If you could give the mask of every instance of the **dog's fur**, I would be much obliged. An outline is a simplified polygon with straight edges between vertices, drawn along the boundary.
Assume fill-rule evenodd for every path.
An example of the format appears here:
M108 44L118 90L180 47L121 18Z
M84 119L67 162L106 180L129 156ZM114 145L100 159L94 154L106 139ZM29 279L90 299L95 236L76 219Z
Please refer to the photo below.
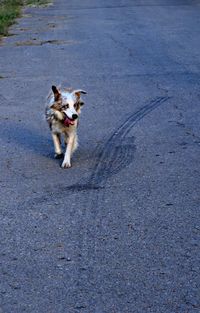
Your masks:
M64 159L62 163L62 168L71 168L71 155L76 149L78 145L77 131L78 121L81 109L81 108L84 103L81 98L81 94L86 94L86 92L82 90L76 90L64 88L64 89L57 88L56 86L52 86L52 91L49 95L47 99L46 112L45 110L46 119L49 125L52 135L55 151L55 158L62 158L63 156L61 145L61 133L64 137L64 139L66 146L66 151L64 155Z

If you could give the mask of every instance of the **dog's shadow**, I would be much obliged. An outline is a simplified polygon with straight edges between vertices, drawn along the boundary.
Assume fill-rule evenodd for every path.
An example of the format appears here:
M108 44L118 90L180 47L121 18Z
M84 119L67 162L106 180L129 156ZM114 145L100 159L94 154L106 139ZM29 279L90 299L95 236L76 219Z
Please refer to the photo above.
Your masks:
M41 130L35 128L27 125L22 122L14 122L9 120L5 120L0 123L0 139L4 145L8 144L8 148L11 143L13 147L7 150L13 150L13 152L17 152L18 147L22 149L31 153L39 155L44 157L48 157L53 154L51 147L51 139L48 135L48 133L45 129L41 131Z
M56 161L60 166L62 163L62 158L55 160L54 155L54 151L53 142L48 127L40 127L32 127L22 122L15 122L8 120L4 120L6 121L0 122L0 140L8 152L9 153L17 153L18 150L22 150L26 153L30 155L36 155L39 157L45 158ZM80 146L78 150L79 153L76 151L73 157L74 161L78 163L84 161L88 160L89 156L88 152L84 148ZM62 139L62 148L64 153L66 148Z

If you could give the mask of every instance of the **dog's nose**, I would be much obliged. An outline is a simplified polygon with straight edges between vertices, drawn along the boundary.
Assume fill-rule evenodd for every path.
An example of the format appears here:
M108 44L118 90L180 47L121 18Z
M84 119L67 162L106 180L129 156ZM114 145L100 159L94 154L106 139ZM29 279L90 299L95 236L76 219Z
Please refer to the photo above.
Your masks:
M78 118L78 115L77 114L73 114L72 117L73 121L74 120Z

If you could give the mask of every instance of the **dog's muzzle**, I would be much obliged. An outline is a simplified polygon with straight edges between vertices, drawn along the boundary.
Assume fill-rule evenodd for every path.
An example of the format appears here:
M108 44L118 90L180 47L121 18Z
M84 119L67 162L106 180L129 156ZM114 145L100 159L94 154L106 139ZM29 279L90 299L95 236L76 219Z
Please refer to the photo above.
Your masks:
M72 117L72 119L70 118L65 114L64 113L65 116L63 122L65 126L74 125L75 124L75 120L79 117L78 116L77 114L73 114Z

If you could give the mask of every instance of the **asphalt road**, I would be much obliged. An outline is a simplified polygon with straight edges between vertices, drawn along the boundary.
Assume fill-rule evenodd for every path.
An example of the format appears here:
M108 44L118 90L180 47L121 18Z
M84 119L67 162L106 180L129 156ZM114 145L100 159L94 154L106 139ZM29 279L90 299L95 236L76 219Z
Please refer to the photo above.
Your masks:
M3 40L0 47L0 116L1 210L0 289L1 313L180 313L200 313L200 157L200 0L56 0L52 7L26 9L24 17L10 29L13 35ZM46 96L52 84L64 85L87 90L79 128L79 148L73 158L73 168L66 170L60 169L60 160L55 160L50 133L43 117Z

